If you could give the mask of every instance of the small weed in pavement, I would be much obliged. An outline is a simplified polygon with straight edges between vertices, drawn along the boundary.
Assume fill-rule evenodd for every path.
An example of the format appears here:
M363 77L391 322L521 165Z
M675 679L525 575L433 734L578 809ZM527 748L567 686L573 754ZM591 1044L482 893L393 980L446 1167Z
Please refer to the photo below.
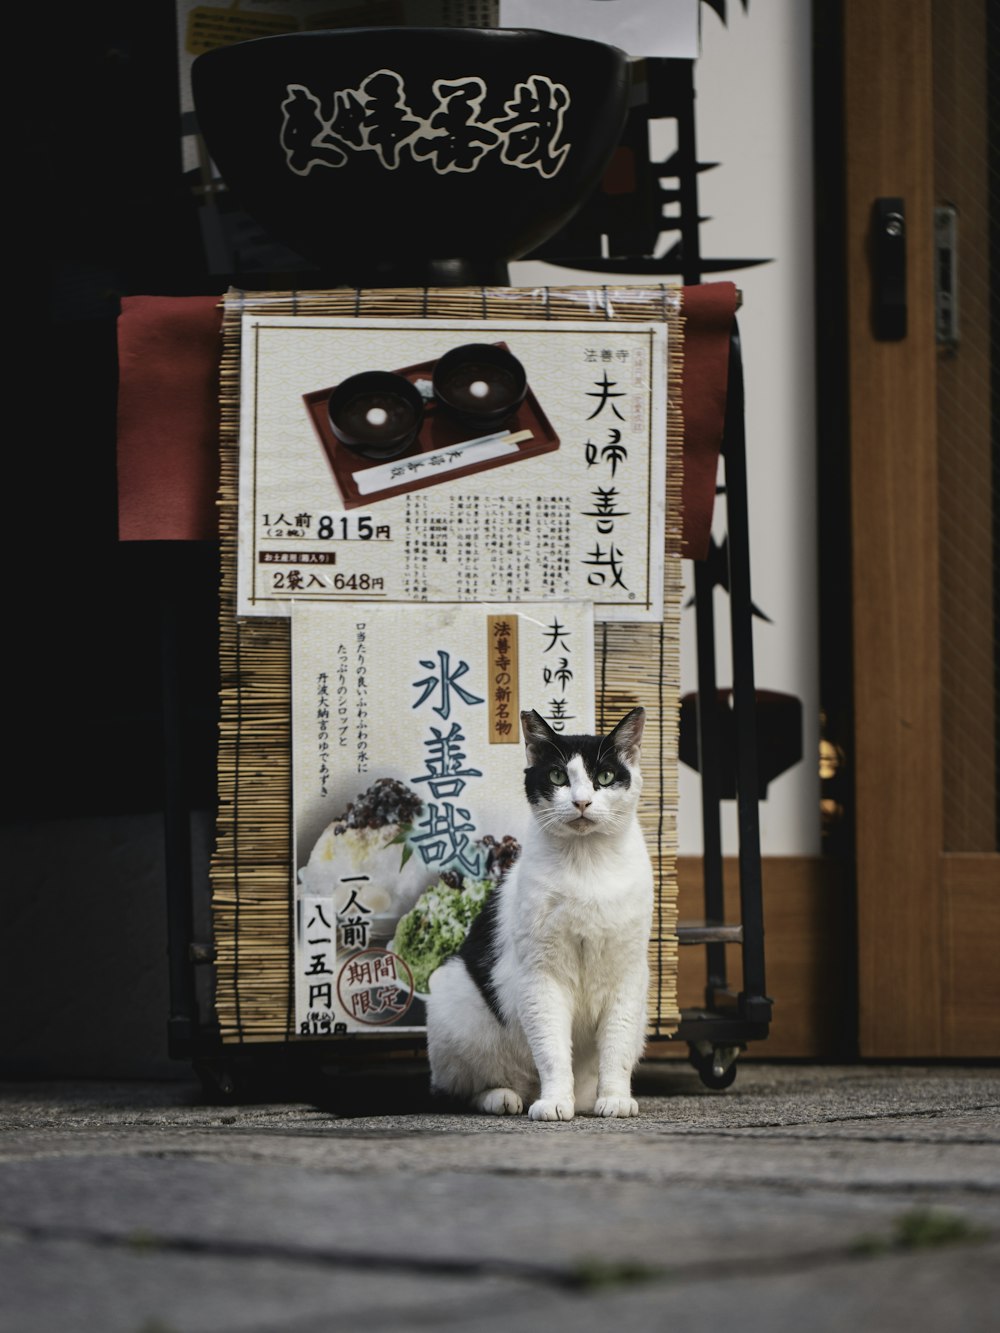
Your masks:
M151 1232L142 1229L138 1229L127 1234L124 1239L127 1246L132 1250L139 1253L146 1253L158 1250L162 1246L159 1238Z
M861 1256L872 1256L945 1246L960 1243L978 1242L987 1238L988 1232L956 1214L930 1208L914 1208L895 1219L891 1236L887 1237L871 1234L860 1235L850 1246L851 1253Z
M570 1272L570 1280L574 1287L587 1290L632 1284L654 1280L663 1277L663 1270L638 1262L623 1261L619 1262L596 1259L585 1259L578 1262Z

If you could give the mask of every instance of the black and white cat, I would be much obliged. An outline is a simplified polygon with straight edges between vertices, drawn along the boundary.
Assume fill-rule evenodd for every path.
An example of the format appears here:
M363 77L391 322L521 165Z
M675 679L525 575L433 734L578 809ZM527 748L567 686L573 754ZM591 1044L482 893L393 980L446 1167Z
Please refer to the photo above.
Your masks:
M576 1113L625 1118L639 1113L631 1092L631 1074L643 1050L649 975L647 952L653 905L653 870L636 815L642 782L638 757L646 712L636 707L606 736L560 736L535 711L520 713L528 760L524 783L533 818L518 861L486 901L460 951L433 974L428 1005L428 1044L433 1086L491 1114L517 1114L527 1105L533 1120L570 1120Z

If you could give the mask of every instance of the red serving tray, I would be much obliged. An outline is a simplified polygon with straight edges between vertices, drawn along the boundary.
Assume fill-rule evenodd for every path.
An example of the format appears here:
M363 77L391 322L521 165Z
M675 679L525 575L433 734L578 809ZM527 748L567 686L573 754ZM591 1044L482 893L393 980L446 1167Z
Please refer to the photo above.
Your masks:
M559 449L560 441L529 385L525 400L505 428L508 434L530 429L534 438L518 443L517 453L469 464L440 475L429 472L362 497L351 474L381 465L385 460L367 460L339 443L333 434L327 410L328 399L335 386L303 395L306 407L329 462L346 509L368 506L379 501L534 457ZM477 438L476 429L455 421L432 399L426 403L422 424L416 440L411 448L391 461L395 463ZM411 381L431 378L436 359L396 371ZM490 428L484 426L477 435L491 434ZM507 348L502 342L495 345Z

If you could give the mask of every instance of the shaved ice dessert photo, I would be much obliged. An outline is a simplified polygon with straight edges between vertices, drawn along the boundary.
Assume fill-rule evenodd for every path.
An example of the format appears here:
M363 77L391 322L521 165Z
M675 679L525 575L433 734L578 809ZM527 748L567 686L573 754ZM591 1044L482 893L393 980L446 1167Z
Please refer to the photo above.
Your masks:
M299 882L302 893L331 897L338 915L352 904L368 923L368 942L374 944L387 942L401 917L411 909L423 891L438 879L439 869L428 867L405 841L424 806L419 795L397 779L380 778L325 827L315 842L305 866L299 870Z

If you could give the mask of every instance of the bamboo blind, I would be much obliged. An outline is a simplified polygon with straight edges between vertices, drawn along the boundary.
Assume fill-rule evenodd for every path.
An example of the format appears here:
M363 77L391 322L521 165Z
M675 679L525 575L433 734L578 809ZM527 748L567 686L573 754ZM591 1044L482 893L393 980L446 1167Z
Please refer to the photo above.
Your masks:
M591 320L659 320L669 326L667 505L664 618L660 624L600 623L595 636L598 728L604 729L637 704L648 710L641 765L645 780L639 816L653 860L656 893L650 955L649 1036L667 1036L677 1027L677 722L678 718L682 428L680 389L683 351L680 290L660 286L637 288L470 288L254 293L231 292L225 297L221 394L219 522L222 572L220 610L221 712L218 766L219 808L216 844L210 872L216 956L216 1010L224 1043L294 1041L291 926L293 913L292 857L290 620L236 617L239 449L240 321L244 314L306 315L364 319L381 318Z

